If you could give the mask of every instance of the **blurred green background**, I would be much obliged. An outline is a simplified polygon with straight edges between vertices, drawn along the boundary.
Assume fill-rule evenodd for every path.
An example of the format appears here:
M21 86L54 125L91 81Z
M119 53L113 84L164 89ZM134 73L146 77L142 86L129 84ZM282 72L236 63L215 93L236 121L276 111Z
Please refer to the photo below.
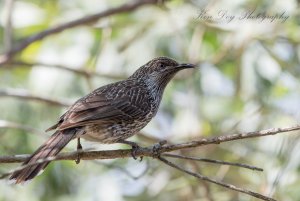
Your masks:
M169 56L179 61L199 64L199 69L182 71L167 87L159 112L153 121L142 131L142 135L130 139L148 147L158 139L165 139L173 143L178 143L206 137L252 131L268 128L296 125L300 118L300 85L299 81L300 69L300 16L299 3L294 0L257 1L243 0L230 1L172 0L164 3L144 5L132 11L113 15L101 19L96 22L74 27L57 34L53 34L31 44L21 51L9 58L10 63L3 63L0 67L0 149L1 155L9 155L31 153L50 135L42 132L52 125L71 103L98 87L127 77L147 61L158 56ZM211 201L256 200L249 196L222 188L213 184L202 182L169 167L156 160L145 158L142 162L126 159L95 161L83 161L78 165L71 161L53 162L43 174L28 184L16 186L12 185L6 180L0 180L0 201L21 200L93 201L98 200L112 201L163 200ZM234 167L179 160L171 160L204 175L286 201L300 200L299 164L300 160L299 131L255 139L242 140L181 151L184 155L251 164L263 168L265 172L258 172ZM49 1L33 0L0 0L0 51L2 56L27 38L46 29L134 1L100 0L53 0ZM287 20L277 19L273 20L257 18L239 19L243 14L253 11L254 16L265 13L271 16L288 16ZM82 145L86 149L100 150L129 147L118 145L101 145L84 141ZM1 164L0 172L5 173L15 168L18 164ZM76 150L76 144L72 141L64 151ZM229 16L236 16L230 23ZM225 12L228 18L222 17Z

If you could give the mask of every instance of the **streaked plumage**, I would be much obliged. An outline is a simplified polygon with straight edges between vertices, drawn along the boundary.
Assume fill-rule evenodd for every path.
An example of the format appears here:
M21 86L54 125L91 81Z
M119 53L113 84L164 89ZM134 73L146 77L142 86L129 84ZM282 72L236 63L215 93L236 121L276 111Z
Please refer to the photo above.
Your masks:
M32 155L23 165L36 162L37 160L57 155L66 144L71 140L75 138L83 138L87 140L103 143L117 143L128 138L136 133L146 126L149 122L156 114L162 97L163 92L167 84L178 71L182 69L195 67L190 64L179 64L174 60L164 57L160 57L152 60L140 68L131 76L125 80L100 87L77 101L68 109L66 113L61 116L57 124L47 129L47 131L56 129L56 132L36 151ZM43 169L47 166L49 162L29 166L13 173L10 179L15 179L17 184L33 178Z

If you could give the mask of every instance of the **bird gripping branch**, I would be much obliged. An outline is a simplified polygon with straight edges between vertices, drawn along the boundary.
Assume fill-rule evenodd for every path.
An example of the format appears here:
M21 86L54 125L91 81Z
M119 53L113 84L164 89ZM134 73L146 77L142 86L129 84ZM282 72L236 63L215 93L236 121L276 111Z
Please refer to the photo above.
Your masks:
M78 144L77 148L81 149L80 138L101 143L124 143L133 146L133 153L138 144L125 140L135 134L148 124L157 112L160 104L165 87L178 71L189 68L194 68L195 66L191 64L180 64L172 59L165 57L158 57L150 61L141 67L134 73L128 79L103 86L76 101L59 119L57 123L45 131L55 130L54 134L29 157L22 165L27 165L23 168L14 172L9 179L15 180L15 183L21 183L34 178L42 169L45 169L49 162L35 163L39 160L55 156L72 140L78 138ZM29 166L27 164L35 164Z

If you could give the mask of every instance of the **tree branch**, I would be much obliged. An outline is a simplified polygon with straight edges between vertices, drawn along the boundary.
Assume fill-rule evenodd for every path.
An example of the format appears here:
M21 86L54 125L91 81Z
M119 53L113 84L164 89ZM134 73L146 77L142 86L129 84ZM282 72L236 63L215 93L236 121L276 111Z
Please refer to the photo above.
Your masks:
M225 135L220 136L208 139L202 139L184 143L165 146L162 149L163 152L168 152L183 149L196 147L206 145L215 144L219 144L225 142L238 140L242 139L259 137L271 135L275 135L275 134L287 132L300 130L300 125L295 125L295 126L280 128L272 128L259 131L249 132L245 132L237 134Z
M69 67L64 65L47 63L41 62L37 62L31 63L33 62L14 61L11 61L5 65L8 66L12 66L13 68L23 66L25 67L42 66L46 67L55 68L67 71L78 74L79 75L87 77L102 77L119 80L124 79L125 79L129 76L122 75L104 74L99 73L91 71L85 70L80 69L76 68Z
M56 100L46 97L39 96L31 94L24 90L16 89L0 89L0 97L13 97L21 99L30 100L40 101L55 106L69 107L72 103L67 101L61 100Z
M160 0L141 0L129 3L128 3L115 8L113 8L91 15L72 21L59 25L53 27L40 32L29 37L20 42L17 46L13 47L10 51L1 55L0 56L0 65L9 62L10 59L17 53L21 51L31 44L44 38L51 35L59 33L67 29L73 28L79 26L97 22L99 19L113 15L132 11L144 5L151 4L155 4Z
M28 67L28 68L36 66L40 66L45 67L54 68L67 71L83 76L87 78L94 77L103 77L116 80L121 80L125 79L129 77L129 75L125 75L119 74L120 75L110 74L106 73L106 74L93 71L85 70L79 68L66 66L64 65L52 63L38 62L31 62L17 61L13 60L5 64L5 67L9 67L15 68L23 66L21 67ZM176 80L182 80L186 78L187 77L183 75L183 76L173 78ZM1 61L0 63L0 68L1 66ZM4 69L6 68L1 68Z
M29 133L30 133L40 136L47 137L47 136L42 134L43 132L32 127L25 125L17 123L4 120L1 120L0 118L0 128L7 128L18 129L26 131Z
M158 149L159 153L153 151L153 147L144 147L146 148L141 147L137 149L135 154L137 158L142 156L149 157L157 157L157 154L179 150L189 148L197 147L214 144L219 144L225 142L244 139L248 138L261 137L269 135L274 135L280 133L284 133L293 131L300 130L300 124L295 126L280 128L273 128L259 131L251 132L247 132L238 134L226 135L216 137L208 139L204 139L196 140L190 142L175 144L167 144L163 145ZM112 159L132 157L131 153L131 149L117 149L119 150L96 151L80 151L80 158L83 160ZM17 163L25 161L29 155L19 155L15 156L0 156L0 163ZM73 160L77 159L78 152L74 152L62 153L57 156L52 160Z
M6 0L5 3L4 7L7 7L3 10L6 10L6 13L4 17L5 24L4 27L4 48L6 51L10 51L12 45L13 29L12 18L14 6L14 0Z
M224 165L228 165L233 166L240 167L253 170L260 171L264 171L262 170L264 169L260 168L246 164L238 163L229 162L218 160L209 159L205 158L200 158L184 156L180 155L172 154L162 154L162 156L174 158L189 160L204 162L211 163L219 164Z
M164 158L160 157L158 157L158 159L167 165L183 172L202 180L216 184L223 187L249 195L263 200L272 201L276 201L275 199L271 198L255 192L241 188L235 186L231 184L229 184L219 181L210 178L197 173L192 172L181 167L169 161Z
M300 126L296 124L296 126L280 128L273 128L259 131L251 132L247 132L238 134L219 136L214 138L197 140L189 142L178 144L169 145L167 144L159 143L159 148L156 143L154 146L148 147L140 147L136 149L135 156L138 157L149 157L156 158L168 165L186 173L195 177L199 179L213 183L230 189L236 191L244 193L255 197L263 200L276 201L273 199L254 192L247 190L206 177L196 173L191 172L180 167L161 157L162 153L188 148L203 146L211 144L219 144L223 142L233 141L235 140L273 135L292 131L300 130ZM34 165L37 163L42 163L46 161L63 160L76 160L79 154L81 160L111 159L122 158L127 158L132 157L132 149L117 149L119 150L95 151L78 151L58 154L56 157L53 157L42 159L33 164L27 164L26 166ZM0 156L0 163L14 163L23 162L31 155L17 155L13 156ZM7 176L12 172L1 175L1 179ZM25 168L23 166L19 168Z

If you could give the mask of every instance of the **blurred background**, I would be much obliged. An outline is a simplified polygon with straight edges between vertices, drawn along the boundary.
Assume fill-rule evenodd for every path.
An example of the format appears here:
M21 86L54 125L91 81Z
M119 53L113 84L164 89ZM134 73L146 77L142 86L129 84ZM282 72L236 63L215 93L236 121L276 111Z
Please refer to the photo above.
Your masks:
M122 6L127 3L133 4L140 1L96 0L83 1L79 0L0 0L0 155L9 155L31 153L52 133L44 133L45 129L54 124L67 107L79 98L97 87L126 78L147 61L158 56L169 56L179 61L199 64L199 69L181 71L167 88L159 111L156 117L139 135L130 139L146 147L162 139L176 143L228 134L253 131L267 128L293 126L300 121L300 85L299 81L300 69L300 16L299 3L295 0L256 1L244 0L229 1L173 0L156 3L150 0L144 5L140 4L132 10L124 10L102 18L62 29L60 33L48 33L39 40L32 40L31 36L57 26L91 15ZM110 201L167 200L210 201L255 200L254 198L206 182L202 182L171 168L152 158L145 158L142 162L129 159L83 161L77 166L74 161L53 162L43 174L28 184L16 186L10 185L7 180L0 180L0 200L44 200L71 201L84 200L88 201L101 200ZM207 176L286 201L300 200L300 159L299 132L294 132L259 138L242 140L180 151L183 155L251 164L263 168L263 173L229 166L179 160L172 159L175 163ZM82 143L85 149L99 150L129 147L121 145L101 145L84 141ZM16 168L18 164L1 164L0 173L4 173ZM72 151L76 149L76 144L72 141L64 151Z

